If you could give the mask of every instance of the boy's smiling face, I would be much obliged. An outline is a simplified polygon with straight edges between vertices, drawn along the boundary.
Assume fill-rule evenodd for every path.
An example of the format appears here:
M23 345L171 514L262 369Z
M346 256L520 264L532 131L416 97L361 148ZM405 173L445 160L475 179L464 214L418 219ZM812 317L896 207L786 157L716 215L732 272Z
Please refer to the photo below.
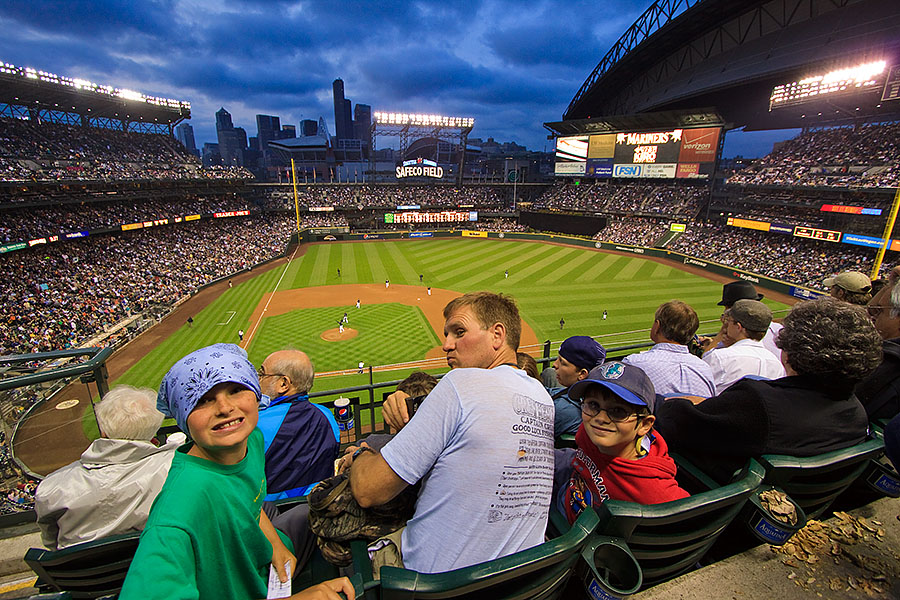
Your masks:
M255 393L241 384L230 382L223 382L214 386L201 398L187 419L190 434L195 443L188 454L222 464L235 464L243 459L246 454L247 440L250 434L256 427L258 419L258 401Z
M582 404L582 418L585 431L591 441L603 454L629 459L637 458L635 443L637 438L649 432L656 418L651 415L637 415L640 408L623 400L607 388L600 385L591 385L586 389ZM625 415L623 420L614 422L607 411L617 409ZM589 413L595 413L593 417Z

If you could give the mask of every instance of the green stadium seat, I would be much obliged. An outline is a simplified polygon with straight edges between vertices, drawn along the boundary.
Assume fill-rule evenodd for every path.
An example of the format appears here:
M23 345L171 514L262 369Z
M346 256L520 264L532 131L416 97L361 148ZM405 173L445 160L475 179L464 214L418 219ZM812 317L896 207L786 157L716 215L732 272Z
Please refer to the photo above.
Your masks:
M374 580L365 542L353 542L354 570L363 577L364 586L369 592L369 597L384 600L431 600L455 598L527 599L531 598L550 599L561 597L579 562L585 565L582 560L583 554L593 554L607 539L592 535L598 523L597 514L592 510L585 510L573 526L557 537L538 546L509 556L444 573L424 574L401 568L381 567L380 581ZM592 580L601 578L591 563L584 566ZM640 573L635 564L636 581L628 592L634 591L640 586Z
M574 434L561 434L555 438L555 448L576 448L575 436Z
M749 498L762 483L764 471L759 464L751 459L743 470L741 478L725 486L720 486L687 461L675 456L678 467L680 484L694 495L687 498L660 504L646 505L621 501L606 501L597 510L600 522L596 534L622 538L640 565L645 587L673 578L692 569L724 530L737 516Z
M884 440L874 437L854 446L810 457L798 457L770 454L764 455L758 460L765 470L764 483L776 486L781 489L804 510L809 519L817 518L828 509L836 497L849 487L866 469L872 460L884 453Z
M116 595L121 590L125 577L138 545L140 533L129 533L105 538L72 546L54 551L36 548L29 549L25 556L25 561L38 576L36 587L41 590L54 590L58 592L68 592L73 600L84 599L95 599L109 595Z

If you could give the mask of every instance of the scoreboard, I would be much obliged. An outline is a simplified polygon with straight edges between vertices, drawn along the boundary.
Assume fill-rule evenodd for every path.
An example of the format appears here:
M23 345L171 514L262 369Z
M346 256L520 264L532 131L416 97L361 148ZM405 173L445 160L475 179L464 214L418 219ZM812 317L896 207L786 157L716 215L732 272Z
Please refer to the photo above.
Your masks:
M384 223L397 223L408 224L431 223L451 223L477 221L477 211L453 211L431 212L407 211L409 212L389 213L385 213L384 218Z
M561 137L557 139L555 174L559 176L584 176L594 178L696 178L707 179L712 175L721 135L721 127L681 129L645 132L625 132L584 136Z

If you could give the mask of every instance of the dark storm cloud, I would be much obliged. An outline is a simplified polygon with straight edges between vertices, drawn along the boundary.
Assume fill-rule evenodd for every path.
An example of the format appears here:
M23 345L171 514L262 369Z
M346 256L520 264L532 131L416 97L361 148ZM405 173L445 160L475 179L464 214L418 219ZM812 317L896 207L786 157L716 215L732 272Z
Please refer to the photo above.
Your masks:
M650 0L610 0L596 19L597 3L578 0L566 3L543 0L423 0L416 2L357 1L353 2L246 0L226 3L200 0L12 1L0 7L0 25L7 34L0 38L0 59L69 76L87 77L99 83L132 87L148 94L186 99L194 104L192 120L199 142L214 140L214 111L223 106L235 114L235 123L254 133L253 113L280 114L284 123L323 116L333 131L332 79L343 78L348 98L384 110L412 110L477 117L474 137L494 137L540 147L545 140L542 121L557 120L589 71Z
M2 10L4 15L23 23L28 23L47 31L63 33L67 35L91 35L103 38L115 37L130 29L148 33L164 33L170 24L174 2L170 0L142 0L136 2L132 0L70 0L30 1L12 0L4 2Z

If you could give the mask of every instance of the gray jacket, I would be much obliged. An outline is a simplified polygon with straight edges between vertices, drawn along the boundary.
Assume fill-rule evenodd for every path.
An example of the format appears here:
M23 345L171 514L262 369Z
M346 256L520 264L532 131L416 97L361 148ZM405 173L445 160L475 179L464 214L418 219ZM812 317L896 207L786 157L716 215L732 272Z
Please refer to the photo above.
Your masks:
M143 530L154 500L166 479L176 448L185 441L183 433L170 436L167 445L158 448L149 442L101 438L94 441L82 454L81 459L51 473L38 486L35 496L35 508L43 542L47 548L56 549L109 536Z

